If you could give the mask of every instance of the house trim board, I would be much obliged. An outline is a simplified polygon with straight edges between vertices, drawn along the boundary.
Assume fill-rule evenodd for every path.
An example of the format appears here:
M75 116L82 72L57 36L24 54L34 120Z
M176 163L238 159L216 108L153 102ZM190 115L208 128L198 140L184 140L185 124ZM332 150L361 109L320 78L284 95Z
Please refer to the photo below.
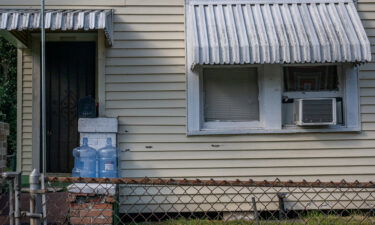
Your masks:
M23 128L22 124L23 104L23 96L22 98L23 92L23 78L22 80L23 74L23 50L19 48L17 50L17 130L17 155L16 153L17 161L17 165L16 170L20 172L22 169L22 145L23 133L22 128Z
M33 92L32 103L32 121L33 119L32 128L32 168L34 169L40 170L40 159L41 155L40 148L41 148L40 143L40 119L41 111L40 106L41 102L40 89L41 82L40 77L40 34L34 33L36 34L32 34L32 74ZM97 35L97 33L46 33L46 41L67 41L76 42L83 41L95 41L97 48L97 54L96 59L97 63L96 70L96 80L97 84L96 89L96 93L98 94L97 99L105 99L101 96L104 94L103 91L98 91L99 88L98 83L101 82L97 77L104 77L103 63L105 66L105 58L103 61L103 54L105 57L105 49L103 51L103 45L105 47L105 43L104 35ZM99 50L101 53L101 63L99 63L99 58L98 54ZM100 104L104 106L104 103ZM98 43L102 42L102 44Z
M40 89L41 85L40 72L40 42L39 35L33 35L32 38L32 82L33 86L32 97L32 169L40 170L40 154L41 156L40 147L40 132L41 108Z

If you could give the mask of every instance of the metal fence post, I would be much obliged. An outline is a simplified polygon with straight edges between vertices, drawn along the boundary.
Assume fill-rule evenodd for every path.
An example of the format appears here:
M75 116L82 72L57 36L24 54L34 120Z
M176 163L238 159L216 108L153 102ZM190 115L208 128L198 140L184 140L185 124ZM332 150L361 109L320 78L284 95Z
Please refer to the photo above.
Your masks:
M10 183L9 188L10 188L9 193L11 196L9 199L11 200L10 204L12 204L10 208L12 212L11 220L10 223L14 222L15 225L20 225L21 211L20 201L21 181L21 173L19 172L4 172L1 176L9 180Z
M40 225L40 220L42 217L41 211L40 207L41 205L39 201L38 194L40 191L40 174L35 168L30 175L29 179L30 187L30 212L26 215L30 217L30 225Z
M285 203L284 199L285 199L287 194L285 193L277 193L277 195L279 202L279 219L286 219L286 214Z
M20 199L21 187L21 173L17 173L14 178L14 186L15 202L14 207L15 205L14 213L15 221L15 225L20 225L21 213Z
M13 181L7 181L9 190L9 211L10 225L14 225L14 214L15 216L14 211L14 200L13 185Z
M43 191L42 198L42 208L43 212L42 210L43 218L42 218L43 220L43 225L47 225L48 224L47 221L47 204L46 195L46 191ZM46 190L45 185L45 177L43 173L41 176L41 186L42 190Z
M259 225L259 217L257 208L256 204L256 200L255 197L252 197L253 211L254 211L255 223L257 225Z

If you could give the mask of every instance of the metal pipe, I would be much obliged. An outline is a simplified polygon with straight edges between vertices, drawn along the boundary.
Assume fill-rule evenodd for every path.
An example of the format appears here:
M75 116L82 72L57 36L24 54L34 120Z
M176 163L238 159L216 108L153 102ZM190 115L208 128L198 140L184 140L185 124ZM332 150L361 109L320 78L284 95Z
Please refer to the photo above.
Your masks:
M21 187L21 173L18 173L14 178L14 195L15 201L14 205L15 209L14 208L15 225L20 225L21 213L21 205L20 201Z
M14 225L14 199L13 186L13 182L11 181L7 181L9 190L9 211L10 225Z
M255 197L252 197L253 211L254 211L255 223L257 225L259 225L259 216L256 204L256 200Z
M37 214L41 211L38 208L38 191L40 191L40 182L39 184L40 177L40 173L35 168L30 175L29 177L30 189L30 212L26 215L30 216L30 225L40 225L40 219L42 216L41 214ZM38 215L40 216L35 216Z
M21 211L20 195L21 189L21 173L19 172L5 172L1 174L2 177L8 179L12 184L12 191L10 191L10 193L12 196L14 192L14 207L12 215L14 218L14 224L16 225L20 225Z
M42 151L42 172L45 176L46 170L46 84L45 71L46 67L45 62L45 0L41 0L41 54L41 66L40 64L41 72L41 101L42 105L41 114L41 125L42 131L41 129Z
M46 191L43 191L42 196L42 208L43 212L42 210L43 218L42 216L43 224L43 225L47 225L47 206L46 193L47 195ZM42 190L46 190L45 185L45 177L43 173L41 176L41 186Z
M279 202L279 219L285 219L286 217L286 212L284 199L285 199L287 194L285 193L277 193L277 195Z

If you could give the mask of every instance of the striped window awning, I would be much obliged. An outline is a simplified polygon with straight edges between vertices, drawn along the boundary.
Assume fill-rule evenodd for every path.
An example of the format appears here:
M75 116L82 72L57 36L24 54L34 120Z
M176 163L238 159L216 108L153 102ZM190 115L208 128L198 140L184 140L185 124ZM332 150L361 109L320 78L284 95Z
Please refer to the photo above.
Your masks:
M112 45L113 39L113 24L112 19L113 15L112 10L91 9L59 9L55 10L50 9L46 9L45 14L45 28L50 31L83 31L104 30L107 41L109 45ZM32 9L0 9L0 30L5 30L13 32L22 31L35 31L41 29L40 10Z
M211 0L190 0L188 4L188 31L189 39L194 50L192 61L193 66L199 64L256 64L279 63L323 63L350 62L359 63L371 61L371 51L369 41L354 4L351 0Z

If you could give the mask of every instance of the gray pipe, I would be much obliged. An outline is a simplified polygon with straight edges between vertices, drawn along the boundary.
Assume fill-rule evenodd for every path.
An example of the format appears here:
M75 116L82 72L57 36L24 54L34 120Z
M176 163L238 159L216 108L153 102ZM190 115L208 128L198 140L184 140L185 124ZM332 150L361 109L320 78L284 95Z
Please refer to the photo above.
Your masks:
M42 172L45 176L46 170L46 84L45 71L46 67L45 62L45 44L46 40L45 39L45 0L41 0L41 66L40 64L41 70L41 97L42 97L41 101L42 105L41 114L41 126L42 144L41 142L42 148Z
M11 195L10 198L10 204L12 204L9 209L13 211L12 214L11 220L10 222L15 224L16 225L20 225L21 213L20 193L21 191L21 173L19 172L5 172L1 174L1 178L2 177L8 180L9 180L10 184L9 186L11 189L9 193Z
M40 218L43 216L40 214L41 210L39 208L40 204L38 204L38 191L40 191L40 174L38 170L34 169L30 175L29 177L30 191L30 212L26 215L30 217L30 225L40 225Z

